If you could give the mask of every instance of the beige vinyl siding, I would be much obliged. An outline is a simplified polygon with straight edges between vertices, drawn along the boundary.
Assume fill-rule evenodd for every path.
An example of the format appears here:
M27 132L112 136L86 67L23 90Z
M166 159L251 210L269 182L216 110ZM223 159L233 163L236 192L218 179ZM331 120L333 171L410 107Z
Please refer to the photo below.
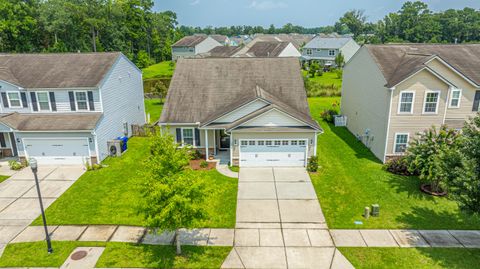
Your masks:
M162 127L168 129L169 133L176 139L176 129L179 128L192 128L194 129L199 127L195 125L184 125L178 126L180 125L176 125L174 126ZM213 148L214 146L214 130L208 130L208 143L209 148ZM199 129L200 135L200 146L194 146L197 148L205 148L205 130Z
M305 123L303 123L288 115L275 109L273 109L243 124L243 126L305 126Z
M368 128L370 132L369 142L363 140L378 159L383 160L385 149L385 139L386 139L388 115L390 100L390 90L384 87L386 81L378 67L369 54L367 48L362 47L352 59L347 64L344 69L341 106L342 114L347 116L347 127L352 134L362 136Z
M239 147L238 147L240 139L309 139L307 144L308 148L308 157L314 156L314 145L315 133L314 131L310 132L276 132L274 133L262 132L240 133L232 131L231 135L232 150L232 157L234 160L239 158Z
M472 112L472 110L475 92L476 90L480 90L471 84L467 81L463 77L456 73L448 67L443 63L436 59L434 59L427 65L441 75L458 88L462 90L462 93L460 101L460 108L447 108L446 119L466 119L470 116L474 116L477 112Z
M388 140L387 155L394 155L395 133L408 133L411 140L415 135L416 133L424 131L433 125L438 126L442 125L444 119L446 103L446 98L448 93L449 85L444 82L427 70L423 70L400 84L396 88L393 93L392 100L392 108L390 122L390 130ZM399 114L398 110L400 94L403 91L414 91L415 93L413 105L413 114ZM424 107L425 95L427 91L440 91L440 95L436 114L425 114L423 111Z

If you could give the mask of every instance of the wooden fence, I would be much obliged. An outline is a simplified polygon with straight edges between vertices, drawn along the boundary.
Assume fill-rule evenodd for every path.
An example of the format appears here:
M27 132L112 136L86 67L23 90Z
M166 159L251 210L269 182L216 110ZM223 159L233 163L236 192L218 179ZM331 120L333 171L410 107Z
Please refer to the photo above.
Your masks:
M156 134L159 132L159 126L155 125L145 124L147 125L139 125L133 124L131 125L132 135L135 136L144 137Z

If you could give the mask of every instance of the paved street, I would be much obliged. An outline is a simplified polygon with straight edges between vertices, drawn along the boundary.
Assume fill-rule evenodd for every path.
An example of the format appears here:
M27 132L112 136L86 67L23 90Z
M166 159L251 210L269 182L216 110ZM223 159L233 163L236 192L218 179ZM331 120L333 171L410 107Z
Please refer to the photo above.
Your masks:
M11 177L0 184L0 255L3 251L5 245L14 239L21 232L34 220L40 215L40 209L33 175L31 169L27 167L17 172L6 171L7 167L2 167L2 169L11 174ZM45 209L50 205L68 189L85 171L83 166L44 166L39 168L38 175Z

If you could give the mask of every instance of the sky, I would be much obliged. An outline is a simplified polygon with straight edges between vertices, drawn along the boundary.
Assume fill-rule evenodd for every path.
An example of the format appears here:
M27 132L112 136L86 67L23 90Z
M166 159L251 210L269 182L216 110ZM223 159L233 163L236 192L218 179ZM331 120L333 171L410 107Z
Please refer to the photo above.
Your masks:
M261 25L267 27L271 24L280 27L289 22L306 27L314 27L332 25L347 11L353 9L363 9L368 21L376 21L383 18L387 13L398 11L406 0L291 0L155 0L154 10L159 11L171 10L177 13L179 25L198 26L202 27L209 26L256 25ZM423 0L431 10L439 11L451 8L458 9L469 7L480 9L480 0Z

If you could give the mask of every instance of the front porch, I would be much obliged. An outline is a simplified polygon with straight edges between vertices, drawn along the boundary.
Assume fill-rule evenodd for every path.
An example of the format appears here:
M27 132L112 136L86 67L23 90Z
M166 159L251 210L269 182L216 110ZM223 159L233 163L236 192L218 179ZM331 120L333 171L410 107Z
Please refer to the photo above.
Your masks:
M231 135L226 133L223 129L203 129L203 136L205 148L205 155L207 160L213 160L219 162L217 163L223 165L227 165L230 163L231 153L230 155L231 149L231 144L230 139Z
M0 132L0 162L3 162L15 159L14 157L18 156L18 155L15 136L13 132Z

